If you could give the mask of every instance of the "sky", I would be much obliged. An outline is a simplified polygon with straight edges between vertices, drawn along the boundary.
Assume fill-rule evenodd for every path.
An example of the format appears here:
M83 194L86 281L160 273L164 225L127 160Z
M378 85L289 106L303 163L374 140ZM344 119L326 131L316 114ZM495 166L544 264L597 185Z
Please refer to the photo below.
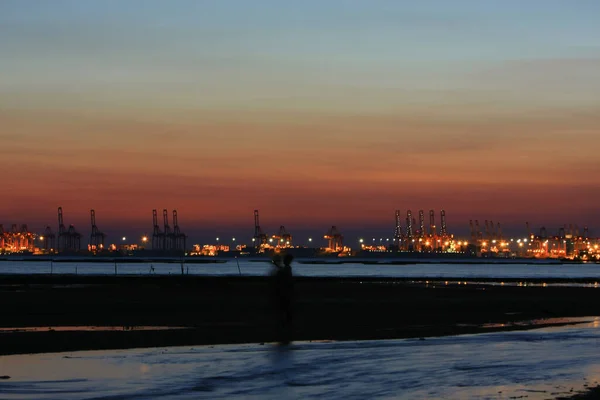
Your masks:
M3 171L0 224L27 223L40 232L46 224L56 228L56 207L63 206L67 224L73 223L86 235L89 231L89 210L94 207L100 228L115 236L144 234L152 230L151 209L178 209L181 228L195 241L208 241L218 235L252 237L254 208L260 210L263 229L274 233L280 225L303 236L323 234L332 224L355 236L393 235L395 210L446 209L450 232L467 233L469 220L495 220L516 233L525 232L525 220L554 232L565 223L585 225L600 233L598 202L600 195L600 37L600 2L593 0L531 0L317 1L285 2L274 0L0 0L0 165Z

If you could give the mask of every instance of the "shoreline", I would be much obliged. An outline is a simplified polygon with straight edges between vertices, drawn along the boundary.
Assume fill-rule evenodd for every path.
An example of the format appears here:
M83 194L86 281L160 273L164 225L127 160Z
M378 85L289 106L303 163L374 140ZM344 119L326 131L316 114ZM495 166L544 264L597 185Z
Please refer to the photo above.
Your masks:
M594 387L588 388L584 391L577 393L573 394L572 396L564 397L559 397L555 399L558 400L588 400L596 399L600 398L600 386L596 386Z
M484 257L466 256L462 254L394 253L374 253L367 256L363 255L339 257L333 256L295 256L295 263L310 265L310 264L341 265L351 263L369 265L379 265L445 264L525 264L529 265L600 264L598 260L576 260L549 258L543 259L528 257ZM196 264L221 264L236 260L260 263L271 263L272 257L251 255L195 256L150 254L120 255L109 254L103 255L6 255L0 256L0 262L49 262L66 263L75 262L98 263L173 263Z
M243 337L235 333L235 330L245 328L239 326L217 329L213 327L210 332L196 328L161 329L154 330L148 329L138 330L134 327L127 327L111 330L68 330L58 331L51 327L43 328L36 332L25 332L17 331L0 333L0 338L6 341L1 348L0 356L85 351L120 350L143 348L196 346L240 344L274 344L282 342L276 331L270 333L246 331ZM481 326L459 326L455 325L439 326L424 326L403 330L372 332L357 330L345 333L341 332L323 337L307 331L294 335L292 342L385 340L416 339L424 340L435 337L518 331L576 325L586 323L586 321L572 322L547 322L542 321L517 324L498 325L491 327ZM594 321L591 316L588 322Z
M600 308L600 292L593 287L494 285L484 283L439 285L427 278L420 281L414 278L321 278L297 277L294 281L294 315L292 329L282 330L272 302L270 277L224 276L93 276L71 275L0 275L0 328L92 326L101 327L126 327L122 330L65 331L58 329L33 332L0 331L0 355L101 349L237 343L259 343L285 341L336 340L365 340L415 338L522 329L532 329L534 320L565 317L585 317L597 315ZM135 330L127 327L176 327L185 329Z

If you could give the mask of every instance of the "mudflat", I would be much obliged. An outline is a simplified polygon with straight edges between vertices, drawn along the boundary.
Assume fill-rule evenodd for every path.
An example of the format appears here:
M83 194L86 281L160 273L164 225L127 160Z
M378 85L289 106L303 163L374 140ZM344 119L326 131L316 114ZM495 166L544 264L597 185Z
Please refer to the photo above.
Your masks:
M11 275L0 276L0 329L0 354L10 354L160 346L264 342L287 340L348 340L423 337L498 330L527 328L529 321L539 319L598 315L600 310L600 290L594 287L491 285L487 283L461 284L415 279L294 277L292 325L283 329L273 295L273 280L269 277L138 276Z

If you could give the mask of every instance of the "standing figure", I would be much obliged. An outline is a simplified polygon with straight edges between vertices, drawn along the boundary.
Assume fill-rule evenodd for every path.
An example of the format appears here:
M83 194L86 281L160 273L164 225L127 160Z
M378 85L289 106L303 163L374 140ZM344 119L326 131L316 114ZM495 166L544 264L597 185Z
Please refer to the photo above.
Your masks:
M281 286L282 284L281 299L281 306L283 314L283 322L284 326L290 326L292 321L293 313L293 300L294 284L291 263L293 260L293 255L287 254L283 261L284 265L282 269L282 279Z
M291 264L294 257L288 254L283 258L283 267L280 263L281 259L277 256L273 259L274 268L272 274L274 287L273 289L277 323L281 329L281 341L286 343L290 341L291 337L291 330L293 314L293 297L294 285Z

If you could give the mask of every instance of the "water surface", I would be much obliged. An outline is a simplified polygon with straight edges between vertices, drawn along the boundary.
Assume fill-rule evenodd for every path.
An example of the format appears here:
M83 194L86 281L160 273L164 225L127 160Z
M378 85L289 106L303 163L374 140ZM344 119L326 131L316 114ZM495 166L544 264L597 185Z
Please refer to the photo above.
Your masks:
M143 399L150 398L191 399L195 398L218 399L242 398L247 399L343 398L348 399L380 398L433 399L507 399L512 398L549 399L574 393L600 383L600 318L587 318L588 322L577 325L521 331L420 339L349 342L301 342L286 346L268 344L230 345L165 348L117 351L97 351L0 357L0 375L10 375L11 379L0 382L0 399Z
M591 263L583 264L514 263L494 263L484 264L462 263L432 263L397 265L387 264L367 264L357 263L329 264L325 262L318 264L305 264L296 261L293 265L294 274L300 276L325 277L329 276L352 277L444 278L480 278L499 279L532 278L575 279L600 280L600 264ZM219 276L233 275L258 276L267 274L271 265L268 261L256 262L240 259L239 263L235 260L230 260L223 263L207 263L203 264L185 263L117 263L115 268L115 263L77 262L23 261L0 261L0 274L14 274L18 273L41 274L53 273L58 274L107 275L178 275L185 274L196 275Z

